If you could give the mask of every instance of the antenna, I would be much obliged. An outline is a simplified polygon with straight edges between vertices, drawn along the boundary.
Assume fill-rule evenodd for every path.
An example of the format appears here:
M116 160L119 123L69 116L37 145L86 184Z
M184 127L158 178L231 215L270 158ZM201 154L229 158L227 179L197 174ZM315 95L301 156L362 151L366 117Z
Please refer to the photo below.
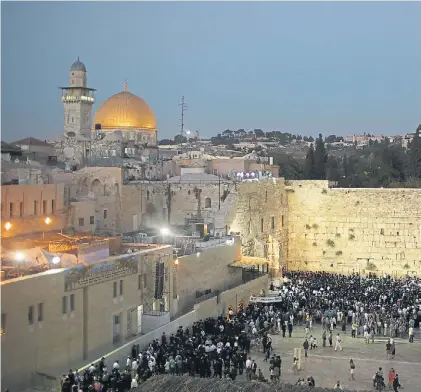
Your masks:
M124 92L127 92L128 90L127 79L125 79L124 82Z
M187 106L185 102L185 98L186 97L182 96L181 104L180 102L179 105L181 108L181 116L180 120L181 122L180 127L181 125L181 131L180 133L183 137L184 129L184 115L188 107Z

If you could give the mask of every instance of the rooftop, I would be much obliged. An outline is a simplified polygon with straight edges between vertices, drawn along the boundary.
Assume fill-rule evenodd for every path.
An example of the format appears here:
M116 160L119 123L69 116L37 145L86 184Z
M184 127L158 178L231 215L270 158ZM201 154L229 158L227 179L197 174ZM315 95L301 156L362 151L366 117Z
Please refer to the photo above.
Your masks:
M11 143L13 145L36 146L40 146L51 147L51 144L50 144L45 141L40 140L32 137L28 137Z

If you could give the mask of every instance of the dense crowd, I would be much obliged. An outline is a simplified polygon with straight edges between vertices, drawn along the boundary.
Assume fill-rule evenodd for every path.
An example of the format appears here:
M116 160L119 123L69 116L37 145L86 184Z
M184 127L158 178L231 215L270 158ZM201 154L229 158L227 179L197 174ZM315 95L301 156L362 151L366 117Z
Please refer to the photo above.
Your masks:
M176 333L169 336L164 335L150 343L145 350L134 344L125 363L114 362L109 368L104 358L97 364L93 364L81 374L71 370L62 378L62 392L112 391L119 392L130 390L155 375L163 374L226 378L233 380L244 373L248 380L276 381L281 378L281 357L273 353L269 331L277 330L291 337L295 324L304 324L306 335L311 330L313 321L320 322L328 333L331 346L332 331L338 324L343 330L350 326L356 334L381 334L392 337L403 336L421 324L421 281L414 279L405 281L388 278L347 276L319 273L293 272L287 274L288 282L281 287L270 289L279 290L280 302L269 304L252 303L236 315L231 309L227 317L209 318L195 323L189 328L179 327ZM250 354L250 349L257 336L270 369L267 379ZM300 384L316 385L312 377L307 380L299 380ZM317 345L315 338L309 336L308 348ZM335 340L338 345L339 332ZM322 339L326 343L326 333Z

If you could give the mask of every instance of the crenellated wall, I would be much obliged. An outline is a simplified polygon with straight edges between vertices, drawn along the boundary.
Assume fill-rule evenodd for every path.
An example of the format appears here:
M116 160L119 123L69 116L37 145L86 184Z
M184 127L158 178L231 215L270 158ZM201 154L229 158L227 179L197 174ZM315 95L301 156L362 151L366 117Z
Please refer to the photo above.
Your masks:
M354 189L328 188L328 181L290 181L287 186L288 202L288 268L295 270L319 270L349 273L353 271L387 273L399 276L409 273L421 272L421 189Z

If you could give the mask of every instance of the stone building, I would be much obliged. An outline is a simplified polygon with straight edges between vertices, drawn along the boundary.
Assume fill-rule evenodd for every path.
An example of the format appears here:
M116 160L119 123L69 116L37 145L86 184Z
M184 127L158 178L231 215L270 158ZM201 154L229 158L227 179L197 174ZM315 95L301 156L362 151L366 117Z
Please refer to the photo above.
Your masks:
M1 216L2 220L1 233L2 238L14 237L36 233L63 230L66 226L66 216L67 212L64 203L64 184L37 184L35 185L7 185L1 187Z
M174 269L171 246L162 246L118 255L88 266L79 265L68 269L57 268L41 273L1 282L2 297L1 338L2 357L10 359L2 362L2 386L11 390L22 390L29 385L31 377L36 372L53 375L93 359L143 332L142 324L153 310L162 311L168 323L173 296L172 283Z
M62 93L62 100L64 107L64 133L51 142L59 162L64 162L68 170L86 166L100 158L109 157L133 157L145 155L143 151L147 148L150 156L157 156L157 128L155 118L151 109L143 99L129 92L127 88L127 83L124 84L124 91L114 95L101 104L95 115L94 126L92 124L92 106L95 101L95 89L87 87L87 73L86 66L78 59L71 67L69 74L69 86L61 87Z

